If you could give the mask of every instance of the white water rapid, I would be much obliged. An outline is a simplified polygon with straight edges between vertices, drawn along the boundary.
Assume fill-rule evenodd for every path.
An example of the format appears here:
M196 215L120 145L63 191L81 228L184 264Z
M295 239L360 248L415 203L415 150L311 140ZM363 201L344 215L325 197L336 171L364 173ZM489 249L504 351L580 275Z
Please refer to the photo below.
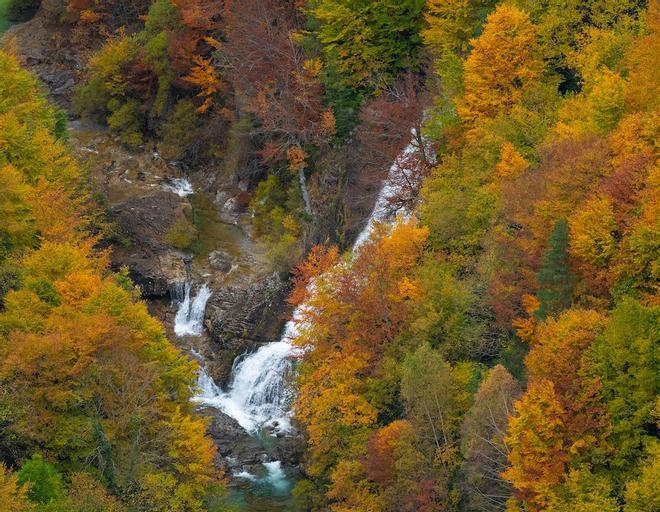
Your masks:
M185 178L174 178L168 184L164 186L166 190L168 190L176 194L180 197L185 197L194 193L193 187L191 183Z
M234 477L244 479L259 484L265 484L271 487L276 491L286 491L290 488L291 484L282 468L281 461L274 461L270 462L265 462L261 464L265 469L266 475L260 477L245 470L232 473Z
M200 374L198 384L201 392L194 399L204 405L217 408L237 420L240 425L250 433L255 434L264 426L274 427L275 431L285 432L290 430L290 403L294 393L288 382L293 368L292 360L298 350L292 343L298 332L297 321L300 317L302 305L293 311L293 319L286 323L283 335L279 341L264 345L248 356L235 362L228 391L221 390L203 369ZM411 142L401 153L390 169L388 177L383 183L373 210L364 228L355 241L353 251L357 250L367 241L373 230L376 222L386 220L389 211L387 207L389 200L397 191L396 183L402 181L396 179L402 171L399 163L418 148Z
M177 336L201 336L203 329L203 324L206 306L207 302L213 293L205 283L198 289L195 297L191 300L191 285L186 282L183 299L180 302L175 318L174 331Z

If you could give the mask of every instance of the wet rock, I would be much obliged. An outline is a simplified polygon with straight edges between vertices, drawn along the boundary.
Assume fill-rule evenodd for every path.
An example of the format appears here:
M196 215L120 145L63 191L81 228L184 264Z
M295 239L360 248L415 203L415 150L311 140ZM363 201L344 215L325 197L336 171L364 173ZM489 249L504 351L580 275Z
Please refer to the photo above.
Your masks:
M226 251L217 250L210 253L208 257L209 265L214 269L224 273L228 273L232 268L233 263L233 259Z
M224 190L220 190L216 192L215 199L215 203L220 207L224 206L227 201L231 198L231 194L228 192Z
M209 416L211 420L208 430L209 435L215 442L218 448L219 454L223 457L231 457L236 459L243 464L258 464L264 460L268 455L257 439L251 436L240 426L236 420L216 409L207 408L200 411L203 415Z
M129 274L134 283L140 287L143 297L163 297L169 294L174 285L184 282L186 279L186 269L184 260L181 254L176 251L170 250L157 255L145 256L134 258L129 258L119 261L119 266L128 266L129 270ZM118 257L112 258L117 262Z
M299 463L302 458L304 442L302 435L296 432L278 437L275 446L275 452L273 456L287 465L295 465Z
M224 203L223 208L226 212L233 214L237 214L241 212L241 208L238 199L235 197L231 197Z
M279 334L283 321L283 307L288 291L288 284L281 279L277 274L273 274L269 277L246 287L227 287L217 291L211 299L207 308L207 316L210 326L210 334L214 341L222 348L237 351L247 344L255 344L273 341Z

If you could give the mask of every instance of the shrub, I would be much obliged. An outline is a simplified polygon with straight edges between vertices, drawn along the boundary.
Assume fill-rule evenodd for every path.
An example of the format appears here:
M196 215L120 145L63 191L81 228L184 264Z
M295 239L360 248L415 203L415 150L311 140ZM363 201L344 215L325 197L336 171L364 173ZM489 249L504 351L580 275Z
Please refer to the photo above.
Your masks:
M161 130L161 141L159 145L159 151L165 159L181 159L192 148L194 141L198 138L199 126L199 117L196 109L193 103L190 99L184 99L177 103L167 121L163 126Z
M182 216L176 220L165 236L165 240L176 248L184 250L186 249L190 249L191 247L197 239L197 231L195 227L187 218Z

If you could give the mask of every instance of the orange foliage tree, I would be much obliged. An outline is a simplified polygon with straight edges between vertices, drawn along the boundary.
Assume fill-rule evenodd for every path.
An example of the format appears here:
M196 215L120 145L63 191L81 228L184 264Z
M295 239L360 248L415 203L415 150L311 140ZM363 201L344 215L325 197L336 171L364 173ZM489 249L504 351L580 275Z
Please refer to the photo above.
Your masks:
M415 298L416 283L407 276L421 255L428 231L410 220L398 222L390 231L386 226L378 225L371 237L355 254L327 269L337 256L332 250L328 254L315 249L308 263L299 268L297 290L293 296L304 300L298 322L300 331L294 342L307 350L300 367L299 392L295 405L296 417L303 423L309 437L309 457L306 467L308 474L322 481L341 479L342 472L332 473L340 461L364 457L368 438L376 425L377 409L368 401L366 377L379 373L379 362L383 352L407 320L407 308ZM342 500L338 489L346 487L338 486L331 495L336 500Z

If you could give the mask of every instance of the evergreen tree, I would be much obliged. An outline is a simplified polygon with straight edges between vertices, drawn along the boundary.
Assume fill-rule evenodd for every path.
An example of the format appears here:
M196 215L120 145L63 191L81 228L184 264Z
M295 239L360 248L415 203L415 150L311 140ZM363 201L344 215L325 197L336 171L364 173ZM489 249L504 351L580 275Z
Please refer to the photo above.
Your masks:
M19 486L30 482L30 487L27 494L31 501L46 504L60 497L64 494L64 486L62 476L58 471L55 466L44 460L40 454L33 454L32 458L25 463L17 475Z
M555 315L571 305L573 291L575 284L575 276L570 270L568 258L568 247L569 243L568 224L564 218L557 222L548 242L548 248L543 256L540 269L536 275L539 286L538 297L541 305L535 314L539 320L543 320L549 315Z

